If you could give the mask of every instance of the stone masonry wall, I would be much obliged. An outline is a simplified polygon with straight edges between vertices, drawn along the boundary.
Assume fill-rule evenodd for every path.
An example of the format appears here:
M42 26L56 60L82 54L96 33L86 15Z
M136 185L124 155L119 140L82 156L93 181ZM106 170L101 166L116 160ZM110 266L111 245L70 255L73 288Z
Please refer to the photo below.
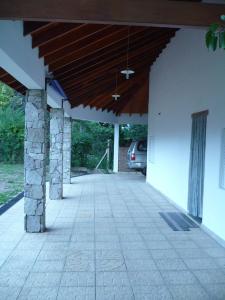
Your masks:
M49 195L50 199L62 199L63 195L63 137L64 117L64 113L63 109L53 108L50 111L50 160L49 162L50 166L49 170L50 180L50 188Z
M71 128L72 124L71 119L72 118L66 117L64 119L64 123L63 142L63 183L70 184L71 182Z
M26 97L25 116L25 142L24 161L25 175L24 194L25 230L28 232L43 232L45 229L45 220L46 182L46 114L47 104L45 91L41 90L29 90Z

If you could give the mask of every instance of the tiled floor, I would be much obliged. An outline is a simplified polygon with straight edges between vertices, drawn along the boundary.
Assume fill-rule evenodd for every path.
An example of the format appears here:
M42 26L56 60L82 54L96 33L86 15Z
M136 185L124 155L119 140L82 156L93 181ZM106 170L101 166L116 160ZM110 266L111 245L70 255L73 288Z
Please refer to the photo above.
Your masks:
M172 205L145 184L143 176L134 174L119 174L117 175L89 175L74 179L73 184L65 186L65 199L61 201L48 201L47 208L47 217L48 231L42 234L24 234L23 229L23 201L21 201L0 217L0 299L38 299L49 300L53 299L108 300L183 299L197 300L218 299L225 299L225 249L220 246L200 229L193 229L189 232L173 232L159 215L160 211L176 211Z

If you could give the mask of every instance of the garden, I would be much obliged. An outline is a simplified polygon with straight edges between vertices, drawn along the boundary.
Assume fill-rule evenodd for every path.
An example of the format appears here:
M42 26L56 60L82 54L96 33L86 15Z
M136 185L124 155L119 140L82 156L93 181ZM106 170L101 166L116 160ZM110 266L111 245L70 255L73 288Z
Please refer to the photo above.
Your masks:
M0 82L0 205L6 202L23 190L23 180L24 136L24 116L25 98L7 86ZM109 168L112 169L113 159L113 142L114 128L113 124L95 122L78 120L73 120L72 125L72 170L83 168L87 170L94 170L106 150L108 141L110 142L110 155ZM143 125L132 125L126 124L120 126L120 146L128 146L133 139L147 138L147 126ZM99 169L106 170L108 166L106 160L103 160Z

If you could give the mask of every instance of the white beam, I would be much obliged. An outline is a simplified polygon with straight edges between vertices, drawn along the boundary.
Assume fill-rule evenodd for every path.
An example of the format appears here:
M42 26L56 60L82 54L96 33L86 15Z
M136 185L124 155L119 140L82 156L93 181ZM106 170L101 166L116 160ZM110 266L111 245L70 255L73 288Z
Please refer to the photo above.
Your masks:
M117 173L118 172L119 160L119 124L117 123L115 124L114 125L114 145L113 166L113 172Z
M71 117L74 119L84 120L100 122L111 123L115 123L116 117L112 112L103 112L94 108L93 109L87 108L82 107L81 105L72 109L71 110Z
M121 114L121 115L117 117L117 122L120 124L131 124L136 125L134 124L143 125L148 124L148 114L142 114L144 115L136 114L131 114L133 115L127 114Z
M0 66L4 69L17 80L29 89L44 89L45 85L45 71L43 59L38 58L38 49L32 49L31 38L30 36L26 37L23 36L23 25L22 21L0 21Z
M144 115L136 114L131 114L133 115L125 114L121 114L120 116L116 116L114 113L110 112L103 112L94 108L90 109L89 107L85 108L81 105L72 109L71 110L70 116L74 119L86 120L90 121L103 122L114 124L116 123L121 124L148 124L148 114L142 114Z

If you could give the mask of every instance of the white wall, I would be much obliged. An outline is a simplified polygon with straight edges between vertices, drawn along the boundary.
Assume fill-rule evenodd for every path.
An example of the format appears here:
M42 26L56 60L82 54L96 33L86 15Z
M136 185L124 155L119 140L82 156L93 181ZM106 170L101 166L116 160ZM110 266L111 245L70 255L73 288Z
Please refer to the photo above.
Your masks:
M26 87L29 89L43 89L45 86L45 72L44 61L38 57L38 49L32 49L32 43L31 36L23 37L23 21L8 21L0 20L0 66Z
M225 240L225 191L219 188L220 155L222 130L225 126L225 52L219 50L214 53L208 51L204 44L205 31L198 29L181 29L161 55L152 68L150 76L149 124L149 149L152 148L152 153L148 153L148 170L147 181L184 209L187 209L189 163L191 132L191 113L209 109L208 117L205 174L204 206L203 211L203 225Z

